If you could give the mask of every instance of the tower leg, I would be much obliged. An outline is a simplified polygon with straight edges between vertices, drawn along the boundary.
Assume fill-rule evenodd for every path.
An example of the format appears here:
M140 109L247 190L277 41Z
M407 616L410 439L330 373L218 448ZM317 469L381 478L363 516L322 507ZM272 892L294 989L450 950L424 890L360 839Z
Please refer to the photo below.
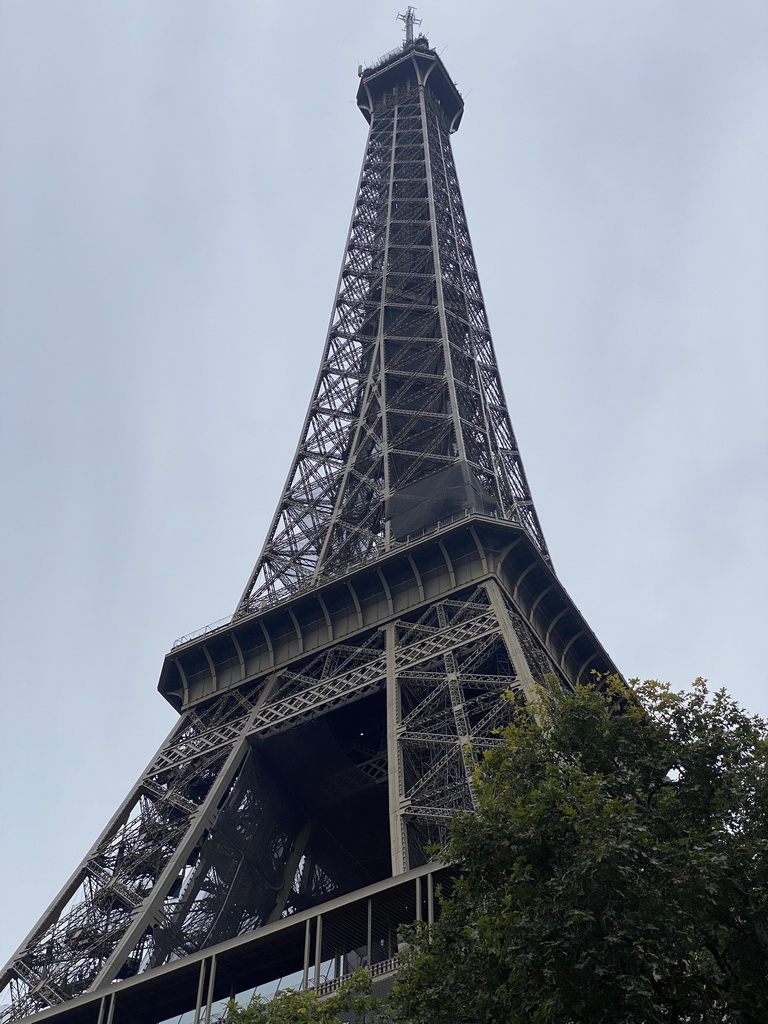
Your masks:
M386 644L387 666L386 689L388 785L389 815L392 875L400 874L408 869L407 838L403 813L405 799L402 754L399 737L401 732L401 711L400 690L397 677L395 656L396 644L396 625L392 623L386 627Z

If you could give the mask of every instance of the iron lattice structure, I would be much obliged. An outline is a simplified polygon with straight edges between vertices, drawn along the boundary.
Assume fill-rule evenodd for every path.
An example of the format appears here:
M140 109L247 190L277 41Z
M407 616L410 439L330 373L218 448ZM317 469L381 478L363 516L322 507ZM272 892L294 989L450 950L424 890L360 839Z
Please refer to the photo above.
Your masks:
M463 114L462 100L438 58L422 38L363 75L357 100L370 128L330 329L313 395L290 473L264 546L235 614L240 614L374 557L435 521L465 510L490 511L525 528L546 559L547 549L531 497L508 412L491 339L450 142ZM438 508L433 495L443 494Z
M8 1004L0 1013L3 1023L29 1016L80 1024L157 1024L187 1009L210 1021L214 1000L291 972L319 989L362 963L378 975L393 968L398 923L434 915L429 849L444 841L451 814L473 806L472 769L515 709L548 674L565 686L615 669L554 575L528 489L501 387L449 142L461 118L463 103L437 55L420 36L363 73L357 100L371 127L330 330L299 447L264 548L232 620L177 645L166 658L158 688L180 712L179 722L65 887L0 976Z

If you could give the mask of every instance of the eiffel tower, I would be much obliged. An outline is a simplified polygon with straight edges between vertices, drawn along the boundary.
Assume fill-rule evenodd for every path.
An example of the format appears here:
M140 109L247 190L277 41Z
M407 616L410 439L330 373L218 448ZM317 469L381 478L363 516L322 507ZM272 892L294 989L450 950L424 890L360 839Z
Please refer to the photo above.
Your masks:
M157 1024L170 1020L211 1021L217 1000L286 978L324 992L361 964L383 983L395 968L398 925L435 915L434 886L445 868L429 852L442 843L452 814L473 807L472 771L514 709L549 674L567 688L615 668L554 574L510 421L489 330L450 144L464 112L460 94L408 8L405 43L360 74L357 102L370 128L329 331L298 448L260 556L231 619L177 641L163 665L158 689L180 714L177 724L66 885L0 976L0 1022L25 1018L81 1024Z

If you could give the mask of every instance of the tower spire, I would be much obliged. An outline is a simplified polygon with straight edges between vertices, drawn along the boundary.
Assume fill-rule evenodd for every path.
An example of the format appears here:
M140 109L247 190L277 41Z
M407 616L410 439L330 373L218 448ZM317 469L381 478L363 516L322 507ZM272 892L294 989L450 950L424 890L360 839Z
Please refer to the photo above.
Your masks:
M415 18L415 7L409 6L404 14L398 13L397 18L404 22L404 29L405 33L404 48L412 43L414 38L414 25L421 25L421 19Z

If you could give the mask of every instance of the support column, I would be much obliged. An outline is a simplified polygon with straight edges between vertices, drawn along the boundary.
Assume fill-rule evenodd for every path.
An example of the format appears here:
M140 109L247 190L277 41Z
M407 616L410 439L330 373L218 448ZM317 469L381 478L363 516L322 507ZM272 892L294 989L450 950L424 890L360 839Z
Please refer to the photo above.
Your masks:
M457 743L461 756L473 809L477 809L477 798L473 781L473 776L476 762L470 746L470 737L463 692L460 682L455 655L451 652L446 652L443 657L455 728L457 736ZM441 602L437 607L437 616L441 629L445 629L447 625L447 619L444 606Z
M206 829L211 827L215 821L220 807L230 785L240 768L250 748L248 734L250 727L277 683L274 675L264 689L241 729L239 738L234 741L228 756L202 803L190 819L186 833L169 859L150 893L136 909L128 926L88 990L94 991L115 981L122 965L147 928L156 924L162 914L167 894Z
M495 580L489 580L486 586L491 606L496 616L508 652L516 671L518 680L524 691L526 698L530 701L534 699L535 689L539 682L534 675L529 664L510 617L508 609L499 585Z
M391 859L391 869L393 875L401 874L408 869L407 839L403 812L405 800L402 755L402 751L399 738L401 730L401 705L399 685L396 668L396 623L391 623L386 628L386 689L388 789Z
M312 829L313 822L308 818L296 838L292 852L287 861L284 869L282 886L276 897L275 906L264 923L269 924L280 919L296 878L296 875Z

